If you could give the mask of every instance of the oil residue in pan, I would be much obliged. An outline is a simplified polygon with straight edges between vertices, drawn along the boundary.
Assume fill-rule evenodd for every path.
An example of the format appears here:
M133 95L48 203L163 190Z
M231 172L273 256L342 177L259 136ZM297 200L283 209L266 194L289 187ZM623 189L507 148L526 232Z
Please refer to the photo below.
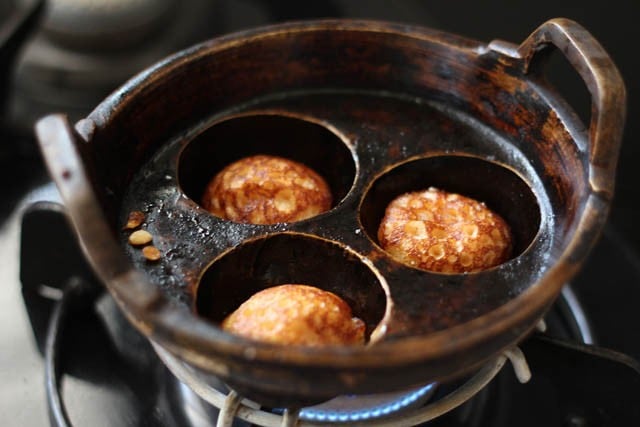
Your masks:
M161 256L156 262L145 259L140 250L126 243L127 232L122 233L123 246L136 267L144 271L169 297L195 308L198 289L212 285L198 282L215 260L234 252L255 254L256 250L238 251L246 242L294 232L294 240L302 236L330 241L354 251L373 266L383 282L363 288L377 289L368 323L378 321L382 315L385 295L392 300L399 322L387 331L399 336L442 329L464 322L498 307L534 283L544 270L552 243L553 215L541 181L517 141L509 141L492 130L454 109L424 100L385 93L323 91L301 93L279 94L218 114L209 121L164 145L132 179L122 205L120 217L123 224L131 211L142 211L146 218L141 227L150 232ZM391 260L377 244L375 231L386 205L395 195L431 186L439 187L481 200L504 217L514 230L515 250L512 259L491 270L475 274L449 275L435 274L400 266ZM244 156L258 153L278 155L300 161L312 167L327 179L333 193L334 205L329 212L297 223L266 225L239 224L215 217L199 206L201 193L209 179L226 164ZM318 275L327 270L328 260L315 259ZM252 259L233 261L252 271ZM350 300L359 298L356 291L340 295ZM201 313L205 317L219 318L220 313Z

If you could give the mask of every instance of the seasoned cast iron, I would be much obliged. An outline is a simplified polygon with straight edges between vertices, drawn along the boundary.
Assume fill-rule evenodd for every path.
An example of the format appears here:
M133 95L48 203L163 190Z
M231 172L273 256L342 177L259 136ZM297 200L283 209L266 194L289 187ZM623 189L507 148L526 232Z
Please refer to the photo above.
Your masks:
M36 129L50 172L60 189L71 220L90 262L133 324L156 343L207 375L217 375L244 395L267 405L296 406L342 394L393 390L466 374L527 335L583 262L604 224L613 193L615 169L625 113L625 91L619 72L600 45L577 23L557 18L542 25L519 46L500 41L486 44L423 28L368 21L322 21L285 24L219 38L183 51L133 78L72 128L61 114L41 119ZM390 259L376 242L376 230L387 202L401 193L433 186L477 198L505 217L513 229L515 252L508 262L483 272L459 275L436 274L406 267ZM209 177L230 162L251 153L273 153L302 161L326 177L335 198L333 208L322 215L292 224L260 225L235 224L212 216L197 204ZM343 297L367 324L370 343L364 347L308 349L252 342L220 331L218 322L253 292L283 281L309 283L332 291ZM582 77L593 97L591 124L587 130L544 79L544 62L548 48L558 48ZM163 258L155 263L144 260L139 250L128 245L122 226L129 211L145 211L144 228L151 232Z

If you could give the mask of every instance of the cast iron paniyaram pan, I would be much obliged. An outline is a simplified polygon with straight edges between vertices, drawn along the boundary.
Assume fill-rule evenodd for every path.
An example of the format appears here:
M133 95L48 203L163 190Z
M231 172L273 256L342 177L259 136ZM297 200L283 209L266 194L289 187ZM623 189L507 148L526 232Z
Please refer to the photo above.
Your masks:
M577 272L604 225L610 204L625 112L625 89L619 73L601 46L578 23L558 18L544 23L519 46L500 41L486 44L429 29L379 22L342 20L289 23L222 37L180 52L134 77L72 128L61 114L43 118L36 129L51 175L59 187L70 218L90 262L132 323L153 341L200 371L219 377L242 394L265 404L291 407L345 394L395 390L468 373L525 337L539 321L567 281ZM514 255L506 263L476 274L440 274L413 269L393 261L377 244L376 231L388 201L403 193L432 186L478 199L505 218L514 232ZM276 154L306 163L327 179L335 201L330 211L301 222L270 225L238 224L215 217L198 205L207 181L227 163L255 153ZM279 283L308 283L340 294L367 325L369 344L362 347L303 348L257 343L220 331L219 321L257 290ZM592 96L592 121L587 129L545 79L544 66L549 48L558 48L583 79ZM143 227L151 233L162 256L158 262L147 262L138 250L128 245L122 226L133 209L146 213Z

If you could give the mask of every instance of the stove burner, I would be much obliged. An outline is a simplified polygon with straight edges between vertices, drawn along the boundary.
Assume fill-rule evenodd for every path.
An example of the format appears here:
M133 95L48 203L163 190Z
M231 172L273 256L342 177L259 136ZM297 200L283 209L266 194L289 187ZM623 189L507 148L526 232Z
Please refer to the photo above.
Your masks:
M322 404L300 410L299 417L303 420L321 422L354 422L380 418L423 405L435 391L436 384L432 383L422 387L405 392L376 395L354 395L338 397Z
M323 419L305 419L302 415L303 410L284 411L278 410L276 414L261 409L232 391L226 394L212 387L202 380L202 373L176 359L161 347L154 345L154 349L163 362L182 384L188 384L194 392L207 402L221 410L217 415L217 427L232 427L236 417L265 427L292 426L299 420L314 422L326 422L344 425L366 421L368 425L382 427L415 426L435 419L461 406L486 387L489 383L501 370L507 359L507 355L502 355L487 364L459 387L455 387L443 397L425 406L395 408L396 404L388 402L382 407L387 413L380 412L373 416L373 411L361 411L363 402L356 400L356 404L339 412L323 410L315 413ZM435 385L429 385L417 390L413 390L413 394L419 393L423 390L430 395ZM514 366L527 363L522 359L515 362ZM411 394L400 393L411 400ZM357 414L357 419L348 418L352 414ZM361 415L370 416L362 419ZM425 400L430 396L422 396ZM333 414L339 416L333 419Z

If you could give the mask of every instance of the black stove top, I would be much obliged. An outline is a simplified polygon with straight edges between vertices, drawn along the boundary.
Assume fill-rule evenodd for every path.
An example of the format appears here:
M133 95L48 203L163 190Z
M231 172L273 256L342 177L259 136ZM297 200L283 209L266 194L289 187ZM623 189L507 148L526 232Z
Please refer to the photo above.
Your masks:
M56 27L50 15L12 67L14 74L0 128L0 187L4 201L0 206L0 331L0 415L6 426L49 425L43 354L53 299L60 296L59 287L69 283L71 277L79 276L91 284L92 280L55 204L31 205L35 200L58 200L47 178L32 137L33 119L47 112L64 111L79 119L125 78L167 54L199 40L248 27L287 20L326 17L352 17L391 20L428 26L486 41L496 38L519 42L548 17L565 16L580 22L600 40L620 67L628 85L630 119L638 115L638 60L627 42L640 39L636 18L640 15L640 3L612 0L604 9L600 3L580 2L580 7L545 0L508 6L499 1L440 4L428 4L420 1L384 2L329 1L310 5L298 2L253 0L204 2L195 0L180 2L159 1L169 12L155 14L144 33L128 39L129 47L100 45L91 54L69 34L71 27ZM640 126L634 119L629 120L621 157L617 193L611 220L581 273L570 286L587 319L565 320L563 302L558 303L548 318L551 334L563 340L560 344L541 338L529 339L522 345L533 372L531 383L520 385L508 365L490 386L464 407L428 425L491 426L531 426L634 425L640 417L638 406L632 404L638 388L638 373L630 361L617 354L595 350L588 355L580 345L568 344L590 336L599 347L609 348L640 361L640 313L636 308L640 295L640 228L635 226L638 173L633 160L640 149L634 140ZM208 425L210 408L181 389L144 340L123 321L110 298L88 285L89 293L80 293L89 303L73 309L61 353L62 391L73 425L116 426ZM581 83L572 71L559 69L559 84L571 102L588 105ZM0 43L5 41L6 20L17 10L37 3L29 0L11 0L0 5ZM90 79L81 79L73 61L61 64L60 59L75 59L89 56ZM190 400L189 410L177 409L174 402ZM0 67L8 68L11 56L0 56ZM183 11L180 4L192 6L198 13ZM51 0L60 7L75 3ZM26 211L24 232L21 236L23 215ZM82 25L74 31L88 31ZM149 0L130 4L155 3Z

